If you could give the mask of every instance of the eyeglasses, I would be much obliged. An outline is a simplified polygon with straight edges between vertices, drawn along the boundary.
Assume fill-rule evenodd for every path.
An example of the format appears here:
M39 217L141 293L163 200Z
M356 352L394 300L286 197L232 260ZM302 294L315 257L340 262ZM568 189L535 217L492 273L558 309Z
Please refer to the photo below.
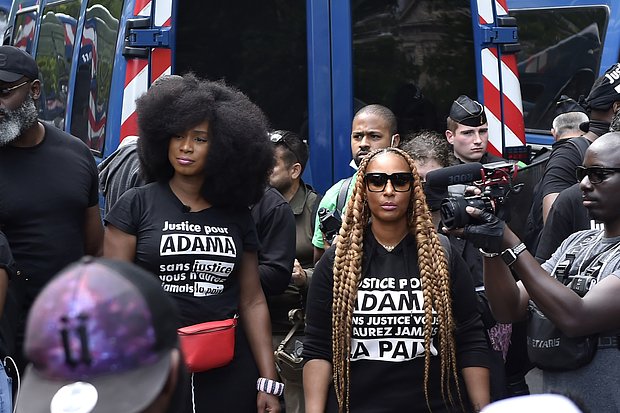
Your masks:
M31 81L27 80L15 86L14 86L6 88L0 88L0 98L4 98L8 97L11 93L13 91L17 89L30 82Z
M590 182L595 185L601 183L613 174L620 172L620 168L596 167L592 167L576 166L576 176L578 181L581 182L585 176L588 176Z
M400 173L387 174L385 173L367 173L364 177L367 188L370 192L380 192L384 191L388 180L390 181L395 192L408 192L411 188L411 184L413 181L413 174L409 172L402 172Z
M297 163L301 163L296 153L286 140L285 135L283 135L273 132L275 133L270 133L270 139L272 143L277 144L282 144L294 155L297 162Z

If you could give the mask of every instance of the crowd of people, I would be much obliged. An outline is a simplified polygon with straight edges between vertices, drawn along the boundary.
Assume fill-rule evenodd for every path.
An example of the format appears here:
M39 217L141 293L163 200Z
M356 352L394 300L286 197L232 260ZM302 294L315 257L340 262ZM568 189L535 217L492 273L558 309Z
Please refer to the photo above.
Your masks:
M202 79L192 74L162 76L136 101L139 136L126 138L116 152L97 166L88 148L78 139L39 120L36 103L42 89L37 64L29 54L11 46L0 46L0 354L0 412L162 412L502 412L534 405L564 407L570 412L601 413L620 411L620 346L614 289L620 289L620 103L619 63L594 82L589 96L579 103L562 96L551 132L557 142L548 154L540 185L535 188L524 242L493 211L467 206L468 225L452 228L442 222L442 199L480 194L480 187L436 187L425 184L429 172L465 164L507 161L488 150L488 126L484 106L467 95L456 96L447 116L445 132L421 131L400 135L395 114L387 107L373 103L358 110L352 120L350 140L353 173L321 194L302 179L310 155L306 137L292 131L276 129L246 94L222 81ZM540 311L567 337L593 336L597 350L585 364L569 369L543 369L543 397L529 399L525 374L535 363L528 359L525 337L532 311Z

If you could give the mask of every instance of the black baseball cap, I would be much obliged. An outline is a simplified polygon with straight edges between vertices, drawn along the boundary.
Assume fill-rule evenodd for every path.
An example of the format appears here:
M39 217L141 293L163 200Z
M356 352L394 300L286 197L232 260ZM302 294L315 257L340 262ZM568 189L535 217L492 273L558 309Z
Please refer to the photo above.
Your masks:
M449 117L456 122L468 126L477 127L487 123L484 107L478 102L465 95L460 95L453 103L451 107Z
M605 111L609 109L613 103L620 100L620 63L616 63L607 69L605 73L595 81L588 96L585 100L588 109Z
M17 402L17 412L24 413L48 412L53 413L75 412L86 413L138 413L148 407L160 393L169 377L172 350L178 347L177 329L178 315L175 305L164 293L155 276L131 263L88 257L66 268L50 281L35 300L28 317L23 351L30 364L26 368Z
M38 79L39 75L38 65L32 56L26 52L13 46L5 45L0 47L0 81L8 83L14 82L25 76L31 80Z

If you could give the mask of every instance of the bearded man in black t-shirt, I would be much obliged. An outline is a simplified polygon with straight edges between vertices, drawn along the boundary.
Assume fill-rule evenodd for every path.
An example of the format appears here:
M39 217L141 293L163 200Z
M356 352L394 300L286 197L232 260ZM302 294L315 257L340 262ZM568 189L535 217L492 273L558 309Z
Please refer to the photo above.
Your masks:
M98 184L96 164L87 146L77 138L39 121L35 101L39 99L41 92L41 83L38 79L38 68L34 59L24 51L11 46L0 46L0 99L3 103L0 115L0 226L6 235L17 264L18 274L10 285L9 295L19 299L16 306L8 307L5 311L7 317L15 318L18 323L16 356L21 357L20 343L26 315L34 298L47 282L60 270L84 255L100 255L102 251L103 229L98 206Z

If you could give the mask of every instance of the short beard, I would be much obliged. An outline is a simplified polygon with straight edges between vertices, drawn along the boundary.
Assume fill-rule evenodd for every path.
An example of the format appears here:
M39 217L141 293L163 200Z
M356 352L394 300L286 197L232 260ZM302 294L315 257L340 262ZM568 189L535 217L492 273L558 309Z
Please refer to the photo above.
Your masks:
M0 147L5 146L16 140L25 131L35 125L38 120L38 112L34 100L30 94L29 94L24 101L21 106L14 110L0 109L0 113L4 118L0 120Z

